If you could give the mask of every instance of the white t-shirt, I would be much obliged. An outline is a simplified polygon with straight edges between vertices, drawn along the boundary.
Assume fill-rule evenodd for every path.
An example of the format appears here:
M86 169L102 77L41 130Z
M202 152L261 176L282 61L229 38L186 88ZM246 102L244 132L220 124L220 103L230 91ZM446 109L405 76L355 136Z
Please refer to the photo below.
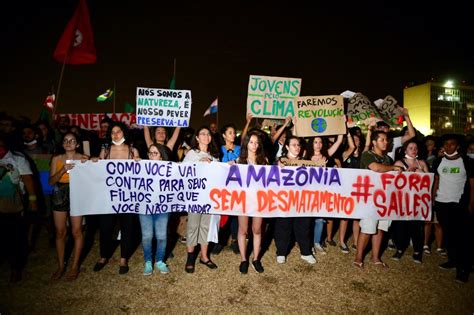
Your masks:
M220 222L220 215L211 215L211 217L208 234L207 241L210 242L218 243L218 234ZM197 162L204 158L207 158L218 163L218 159L212 156L208 153L203 151L197 151L192 149L188 151L183 160L183 162Z
M218 159L212 156L208 153L203 151L197 151L192 149L188 151L183 160L183 162L199 162L201 159L206 158L207 158L213 161L218 161Z
M397 148L401 147L402 145L402 137L401 136L393 138L392 143L393 144L392 149L388 154L392 159L393 160L395 161L395 156Z
M1 198L0 213L15 213L21 211L23 207L21 202L20 191L24 194L24 185L21 179L21 175L32 175L32 171L28 162L24 156L18 153L14 154L9 150L1 160L0 158L0 170L2 178L0 182L2 191Z
M464 187L466 182L467 177L467 173L462 159L461 157L455 160L448 160L447 158L443 158L440 164L437 169L437 173L439 174L439 186L437 191L435 200L439 202L448 203L453 202L457 203L459 202L464 191Z
M4 157L0 161L0 166L2 166L10 169L11 179L14 184L18 184L19 183L23 193L24 191L23 183L21 181L21 175L32 175L32 172L29 163L24 156L19 153L14 154L9 150Z

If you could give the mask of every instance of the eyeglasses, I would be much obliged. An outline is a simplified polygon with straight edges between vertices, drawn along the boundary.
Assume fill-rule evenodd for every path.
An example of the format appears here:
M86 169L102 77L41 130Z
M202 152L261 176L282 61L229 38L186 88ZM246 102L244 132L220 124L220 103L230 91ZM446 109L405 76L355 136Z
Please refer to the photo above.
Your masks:
M151 156L157 156L161 153L157 152L150 151L149 153L148 151L148 155Z
M63 144L74 144L78 142L74 139L71 139L67 140L69 139L64 139L63 142Z

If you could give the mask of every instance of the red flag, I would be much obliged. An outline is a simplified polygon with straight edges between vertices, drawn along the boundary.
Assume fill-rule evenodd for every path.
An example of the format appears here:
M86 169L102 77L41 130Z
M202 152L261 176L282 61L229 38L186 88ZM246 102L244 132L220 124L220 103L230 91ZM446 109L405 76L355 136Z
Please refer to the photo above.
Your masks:
M50 111L52 111L54 107L55 98L55 94L53 93L51 94L49 94L45 100L43 105Z
M74 64L91 64L96 62L96 50L94 44L92 28L90 21L86 0L79 0L79 3L73 16L67 25L57 45L53 55L54 59L61 63Z

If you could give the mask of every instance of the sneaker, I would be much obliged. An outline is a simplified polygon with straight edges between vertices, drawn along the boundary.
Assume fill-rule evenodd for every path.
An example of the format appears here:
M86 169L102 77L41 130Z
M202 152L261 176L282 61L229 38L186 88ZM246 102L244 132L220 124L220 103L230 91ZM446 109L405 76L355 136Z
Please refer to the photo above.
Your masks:
M424 245L423 250L424 254L429 255L431 255L431 250L429 246L428 245Z
M264 271L264 269L262 265L260 260L256 260L252 262L252 266L254 270L258 273L263 273Z
M162 261L157 261L155 265L156 269L157 269L161 272L159 273L166 274L170 272L170 271L167 265L167 264Z
M220 254L223 249L223 245L222 245L218 243L216 244L215 244L211 252L216 255Z
M325 249L320 245L322 244L316 243L315 242L314 247L315 254L318 253L324 255L328 254L327 253Z
M350 253L350 251L349 247L345 244L344 243L338 247L340 248L340 249L342 253L346 254Z
M238 254L240 253L238 245L238 242L236 240L232 240L231 245L232 250L234 254Z
M468 271L458 270L456 274L456 276L455 281L459 283L467 283L468 281L469 273Z
M396 251L394 255L390 258L395 261L399 261L403 255L403 252L399 250L397 251Z
M243 261L240 263L239 270L241 274L247 274L248 272L249 262L247 261Z
M286 257L284 256L277 256L277 263L280 264L284 264L286 261Z
M180 241L182 244L186 244L187 242L186 236L182 236L180 240Z
M439 265L439 268L443 270L450 270L456 268L456 267L455 263L451 261L448 261L444 263Z
M412 257L414 262L420 264L422 263L422 253L414 253Z
M443 256L447 256L447 253L445 249L441 248L437 248L436 251L438 255Z
M151 275L153 272L153 266L151 261L146 261L145 264L144 270L143 274L147 276L147 275Z
M331 246L337 246L337 243L333 240L326 240L326 243Z
M390 239L388 243L388 250L392 250L390 251L396 250L396 247L392 240Z
M301 255L301 257L302 259L310 264L315 264L317 262L313 255Z
M357 250L357 246L354 242L354 245L353 243L351 247L352 249L352 250L356 251Z

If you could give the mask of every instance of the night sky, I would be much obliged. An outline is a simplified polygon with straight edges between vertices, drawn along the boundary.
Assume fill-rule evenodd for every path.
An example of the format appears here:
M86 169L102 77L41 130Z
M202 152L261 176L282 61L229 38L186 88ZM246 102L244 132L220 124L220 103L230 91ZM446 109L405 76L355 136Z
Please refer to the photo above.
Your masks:
M191 126L212 122L214 116L202 118L202 114L215 97L219 96L219 123L235 122L239 127L245 122L245 116L248 78L250 74L302 78L302 95L317 95L338 94L347 89L364 93L372 100L391 94L402 103L403 88L410 84L427 82L432 78L441 82L449 78L474 86L473 24L467 8L452 2L441 5L426 3L417 5L398 3L399 7L376 4L319 4L314 8L291 1L281 4L241 4L237 1L222 2L218 5L174 2L165 6L138 0L124 4L114 1L89 1L88 4L93 28L98 60L94 65L66 66L59 102L58 113L112 112L112 102L97 103L95 98L116 83L117 88L116 111L121 113L125 102L135 103L136 86L167 88L173 73L173 58L177 59L176 88L192 90L193 100ZM5 5L1 10L2 54L1 108L16 116L23 114L34 119L38 116L43 101L53 85L57 88L61 65L51 58L57 42L77 5L77 0L53 0Z

